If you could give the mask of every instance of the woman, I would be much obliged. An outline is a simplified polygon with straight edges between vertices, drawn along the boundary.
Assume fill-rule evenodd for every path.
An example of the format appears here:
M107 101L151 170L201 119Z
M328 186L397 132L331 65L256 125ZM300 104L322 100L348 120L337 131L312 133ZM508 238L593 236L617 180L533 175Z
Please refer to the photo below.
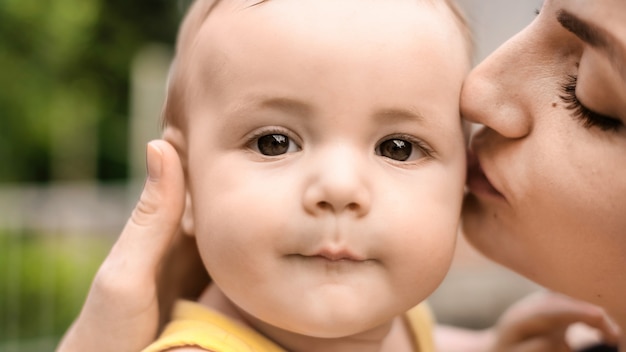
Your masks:
M472 138L468 177L469 194L464 208L464 231L470 242L486 256L551 289L603 307L622 329L626 331L626 111L626 2L622 0L547 0L533 23L494 53L473 71L467 79L462 97L462 113L466 119L485 126ZM620 349L626 351L626 337L620 341Z
M620 299L626 292L626 217L621 215L626 206L626 132L622 123L626 120L626 3L622 0L547 0L537 18L529 27L491 56L470 75L462 99L464 114L469 120L486 125L473 139L469 178L470 193L465 209L465 230L470 241L487 256L546 286L602 306L626 330L626 306ZM148 179L139 204L117 243L98 273L82 312L60 347L62 351L87 350L138 350L153 339L158 328L158 308L155 278L163 253L175 236L184 201L180 196L184 181L176 153L166 142L156 142L148 152L149 169L163 171ZM565 324L583 315L592 319L597 313L571 315ZM626 350L626 341L621 341L622 350Z

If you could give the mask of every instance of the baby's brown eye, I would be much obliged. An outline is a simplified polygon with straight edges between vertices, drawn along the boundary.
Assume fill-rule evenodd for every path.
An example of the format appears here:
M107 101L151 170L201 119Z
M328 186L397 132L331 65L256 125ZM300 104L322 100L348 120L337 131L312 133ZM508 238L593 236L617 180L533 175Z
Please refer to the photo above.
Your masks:
M259 137L257 141L257 147L259 152L264 155L269 156L276 156L295 151L294 148L298 147L287 136L280 134L270 134Z
M400 161L404 161L408 160L411 156L413 151L413 143L400 139L390 139L382 142L377 149L378 154L385 157L395 160Z

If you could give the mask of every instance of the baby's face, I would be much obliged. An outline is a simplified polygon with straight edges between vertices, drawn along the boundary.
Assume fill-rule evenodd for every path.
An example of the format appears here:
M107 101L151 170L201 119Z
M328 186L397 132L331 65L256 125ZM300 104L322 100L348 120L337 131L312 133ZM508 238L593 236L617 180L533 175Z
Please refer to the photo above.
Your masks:
M382 325L424 299L438 286L449 266L454 246L465 178L465 153L458 103L461 84L469 65L462 35L447 8L414 1L310 0L283 0L249 7L246 1L230 1L220 4L209 16L195 40L189 68L187 153L195 232L203 260L215 283L233 303L252 317L261 331L264 325L316 337L337 337L359 333Z

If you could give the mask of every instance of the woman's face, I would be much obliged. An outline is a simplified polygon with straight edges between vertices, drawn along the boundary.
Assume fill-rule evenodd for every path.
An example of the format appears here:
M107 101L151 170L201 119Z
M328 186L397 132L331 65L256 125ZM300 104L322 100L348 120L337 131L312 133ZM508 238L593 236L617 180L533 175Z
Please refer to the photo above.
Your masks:
M550 288L606 306L622 301L626 286L626 125L626 0L547 0L536 19L530 26L509 41L474 70L467 80L462 97L462 114L470 121L484 125L472 139L468 178L469 193L464 208L464 231L470 242L489 257Z

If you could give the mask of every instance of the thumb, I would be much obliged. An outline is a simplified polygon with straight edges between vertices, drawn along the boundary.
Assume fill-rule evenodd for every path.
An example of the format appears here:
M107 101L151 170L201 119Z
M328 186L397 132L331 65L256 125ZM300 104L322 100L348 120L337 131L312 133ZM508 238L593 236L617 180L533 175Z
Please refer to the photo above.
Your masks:
M100 351L140 350L154 339L158 327L159 311L156 294L156 275L159 264L177 233L185 202L185 188L182 167L176 150L168 143L162 140L156 140L149 143L147 147L148 176L139 201L121 234L98 271L79 317L68 331L60 344L59 351L75 351L79 350Z
M154 140L147 144L146 154L147 162L147 176L142 194L118 240L113 247L105 263L111 266L107 268L113 271L116 276L123 275L134 279L138 278L154 280L160 262L178 230L185 203L185 188L183 172L179 156L174 147L164 140Z

